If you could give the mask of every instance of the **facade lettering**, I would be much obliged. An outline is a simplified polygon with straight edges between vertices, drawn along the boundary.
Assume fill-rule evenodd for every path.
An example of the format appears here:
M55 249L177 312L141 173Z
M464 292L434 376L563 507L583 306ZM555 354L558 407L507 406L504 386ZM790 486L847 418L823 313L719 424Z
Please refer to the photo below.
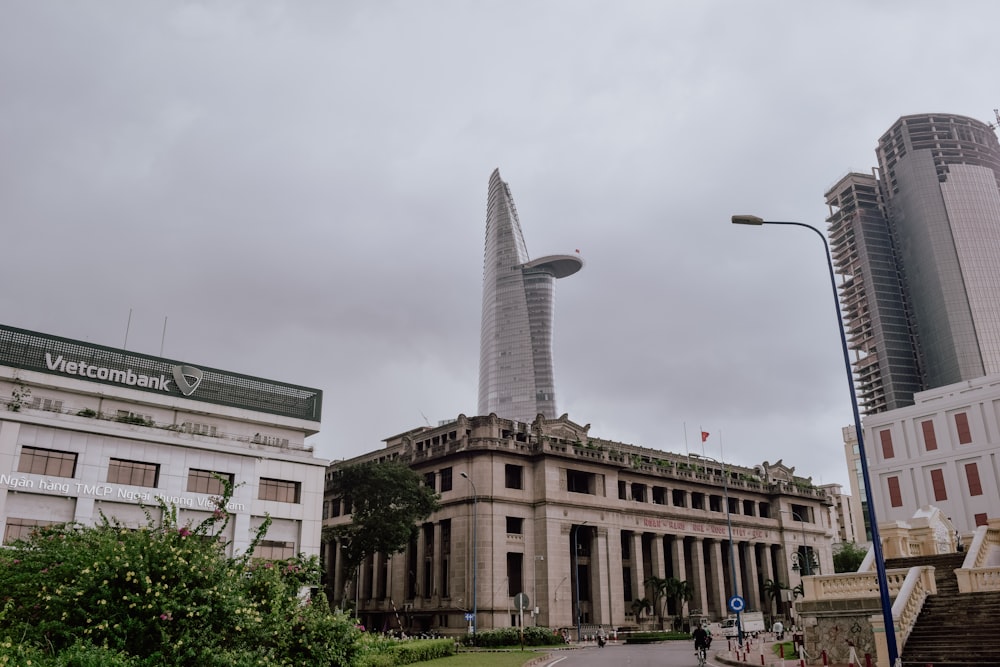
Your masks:
M113 498L140 503L146 503L157 500L180 507L195 508L193 507L216 508L216 499L212 497L167 496L155 495L148 491L138 491L123 487L104 484L91 485L76 481L73 485L77 495L101 498ZM71 492L71 483L45 478L36 481L25 476L18 477L6 474L0 474L0 485L13 489L36 489L53 492L68 496ZM247 512L246 504L230 501L226 506L226 510L233 512Z
M66 361L61 354L53 359L51 353L46 352L45 361L47 368L51 371L56 371L71 375L110 381L131 386L154 389L169 392L172 380L161 374L157 377L136 373L131 369L123 370L112 369L91 365L81 361Z
M728 537L729 529L726 525L700 523L675 520L644 517L642 521L643 528L666 529L675 533L691 533L715 535ZM769 530L750 529L733 525L732 532L734 538L759 539L765 539L769 537Z
M4 474L0 474L0 484L6 485L10 488L35 488L35 483L34 481L24 477L14 477Z

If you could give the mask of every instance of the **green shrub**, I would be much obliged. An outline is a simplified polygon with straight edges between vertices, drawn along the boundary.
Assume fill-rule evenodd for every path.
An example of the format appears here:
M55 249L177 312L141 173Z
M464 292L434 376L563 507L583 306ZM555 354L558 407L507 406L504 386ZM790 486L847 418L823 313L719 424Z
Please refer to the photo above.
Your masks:
M520 646L521 642L520 634L518 628L511 627L477 632L474 637L470 635L464 635L461 641L463 645L491 648L496 647ZM533 626L524 628L524 646L547 646L565 644L565 639L561 634L546 627Z
M295 665L348 665L354 658L358 633L351 618L332 613L323 595L304 603L299 591L319 584L319 565L317 557L298 557L282 561L254 561L249 557L270 524L266 519L246 555L228 558L218 538L232 517L224 509L233 491L229 487L223 498L217 498L214 514L197 525L178 525L175 507L161 505L162 521L155 521L147 510L147 523L135 531L105 517L93 527L70 524L41 528L29 538L0 551L0 638L18 639L0 653L0 666L22 664L19 658L4 663L4 656L37 649L56 662L32 661L31 665L62 665L67 656L79 655L66 665L85 667L90 664L136 667L195 665L202 667L235 667Z

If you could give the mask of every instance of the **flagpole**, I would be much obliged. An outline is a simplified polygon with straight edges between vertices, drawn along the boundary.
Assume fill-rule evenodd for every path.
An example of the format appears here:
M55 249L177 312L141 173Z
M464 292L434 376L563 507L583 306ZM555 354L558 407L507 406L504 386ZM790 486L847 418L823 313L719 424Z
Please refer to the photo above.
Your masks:
M703 428L704 427L700 427L701 432L702 454L703 458L705 455L705 444L704 444L707 439L707 435Z
M687 438L686 422L683 422L684 442L686 455L689 459L690 455Z

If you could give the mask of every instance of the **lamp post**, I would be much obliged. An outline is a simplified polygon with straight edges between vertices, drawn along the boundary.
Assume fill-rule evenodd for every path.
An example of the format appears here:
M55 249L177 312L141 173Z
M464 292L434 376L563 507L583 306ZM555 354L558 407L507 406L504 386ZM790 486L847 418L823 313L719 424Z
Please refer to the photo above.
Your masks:
M736 578L734 545L733 541L731 517L728 493L728 473L725 463L703 455L691 454L692 457L712 461L722 466L723 470L723 485L729 544L730 575L733 591L733 597L737 597L739 593L738 583ZM736 611L736 620L738 644L742 647L743 641L743 635L740 611Z
M577 639L578 643L582 641L581 635L582 629L581 612L580 589L579 581L580 577L578 561L578 534L580 529L588 523L585 521L578 526L574 525L572 530L573 540L573 565L575 581L575 609L577 632Z
M801 227L812 231L820 238L824 246L839 327L844 361L849 388L863 479L867 511L871 531L876 572L880 595L880 602L888 653L889 664L894 666L899 658L884 559L872 491L856 391L843 319L840 307L833 264L828 242L822 232L813 226L804 223L783 221L766 221L759 217L751 215L733 215L732 224L759 225L784 225Z
M534 621L533 625L538 626L538 613L539 605L537 595L537 562L545 560L544 555L535 555L533 559L532 576L532 593L533 601L532 616Z
M474 641L478 622L477 615L477 553L478 549L477 538L478 493L474 484L471 479L464 471L459 474L468 481L473 491L474 497L473 525L472 542L473 561L472 565L473 569L472 584L472 611L471 632Z
M806 545L806 536L804 523L804 519L797 512L790 510L780 510L781 513L790 514L799 522L801 526L803 550L801 556L797 556L794 560L793 565L793 569L799 569L804 577L812 575L813 557Z

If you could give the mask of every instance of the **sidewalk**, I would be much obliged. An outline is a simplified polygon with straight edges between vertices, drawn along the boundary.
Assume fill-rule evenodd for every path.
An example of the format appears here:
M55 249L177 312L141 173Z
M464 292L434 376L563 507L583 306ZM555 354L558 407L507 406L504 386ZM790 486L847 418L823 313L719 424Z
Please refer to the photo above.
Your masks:
M757 666L772 667L796 667L801 664L798 658L782 658L777 655L774 648L778 642L765 639L747 640L744 645L744 651L738 653L735 640L731 643L724 639L713 641L712 654L712 660L718 663L735 667ZM829 663L828 667L849 667L848 663ZM855 667L864 667L864 659L862 655L860 665ZM822 664L822 660L817 660L816 664Z

